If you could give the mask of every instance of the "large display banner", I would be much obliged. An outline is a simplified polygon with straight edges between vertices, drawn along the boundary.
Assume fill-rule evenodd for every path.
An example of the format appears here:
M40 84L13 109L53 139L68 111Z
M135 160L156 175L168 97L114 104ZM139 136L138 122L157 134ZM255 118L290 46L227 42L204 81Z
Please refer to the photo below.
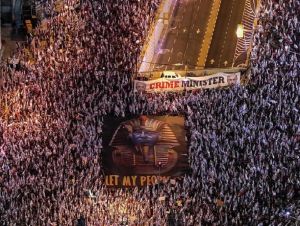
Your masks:
M240 72L238 73L229 74L223 73L218 73L213 75L200 77L182 77L175 79L168 79L162 78L154 80L147 81L143 81L135 80L134 83L134 90L137 92L154 92L179 91L188 90L203 89L223 87L240 84Z
M103 143L104 147L103 158L103 162L105 173L105 183L107 186L128 187L153 185L159 182L163 182L167 181L172 177L177 177L183 175L188 169L188 165L187 148L185 138L184 117L178 116L147 116L141 115L141 116L119 119L109 117L104 120L103 131Z

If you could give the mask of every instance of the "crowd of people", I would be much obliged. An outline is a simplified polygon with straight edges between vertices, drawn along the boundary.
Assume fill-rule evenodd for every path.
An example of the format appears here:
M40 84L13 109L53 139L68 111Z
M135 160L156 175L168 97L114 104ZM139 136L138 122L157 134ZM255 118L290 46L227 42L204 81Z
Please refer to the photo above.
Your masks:
M58 10L55 4L46 4L47 10L52 9L38 27L26 45L19 46L12 60L1 65L0 86L0 103L1 107L0 130L0 167L0 225L71 225L80 213L80 207L85 198L84 188L96 188L101 189L102 183L101 152L102 148L101 132L102 117L108 112L125 110L125 96L129 92L131 78L137 54L139 54L158 5L159 1L147 0L119 2L113 1L63 1L63 7Z
M234 86L224 89L216 89L177 93L133 93L131 83L139 54L160 1L146 0L112 1L64 0L64 8L57 13L53 5L47 4L47 17L36 30L26 45L18 48L11 63L1 65L0 84L0 225L75 225L78 218L84 218L87 225L276 225L293 224L300 220L300 124L299 27L298 23L300 4L298 0L262 0L257 29L254 35L251 59L251 82L245 86ZM109 114L121 117L128 115L184 115L187 135L191 173L178 180L143 188L125 189L107 189L103 183L102 150L102 118Z

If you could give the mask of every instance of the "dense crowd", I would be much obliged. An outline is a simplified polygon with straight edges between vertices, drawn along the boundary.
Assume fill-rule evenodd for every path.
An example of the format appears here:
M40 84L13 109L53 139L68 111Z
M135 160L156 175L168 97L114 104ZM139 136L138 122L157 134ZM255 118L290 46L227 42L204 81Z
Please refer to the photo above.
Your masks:
M296 0L262 0L258 24L254 35L251 59L251 82L245 86L235 86L224 89L177 93L133 94L131 90L131 77L135 69L135 64L159 1L148 0L112 1L78 1L65 0L66 6L58 13L49 13L48 18L39 26L27 45L19 48L10 64L1 66L0 85L1 99L0 136L0 225L74 225L77 218L84 217L88 225L201 225L276 225L295 224L300 214L300 124L299 27L300 2ZM106 189L102 182L103 174L101 158L103 117L108 114L122 117L129 114L185 115L191 172L180 180L139 189Z
M0 160L0 225L70 225L79 215L86 189L94 188L101 189L102 184L101 151L102 147L101 132L102 118L107 112L118 111L124 112L125 104L124 98L130 88L130 76L133 72L137 54L139 54L159 1L147 0L122 2L92 1L64 1L64 6L58 11L50 3L46 9L53 7L53 13L47 15L25 46L19 46L13 58L6 64L1 64L0 97L1 110L0 127L0 145L1 149Z

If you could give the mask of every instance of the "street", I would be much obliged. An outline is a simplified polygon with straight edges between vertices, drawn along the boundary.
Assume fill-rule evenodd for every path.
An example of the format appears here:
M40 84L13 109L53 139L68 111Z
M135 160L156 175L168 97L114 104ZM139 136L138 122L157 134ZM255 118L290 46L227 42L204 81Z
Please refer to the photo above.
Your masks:
M205 68L218 68L231 67L233 62L236 45L237 41L236 32L237 26L242 20L243 13L245 2L245 0L222 0L221 6L218 17L214 33L209 52L207 58Z
M169 28L167 32L166 37L159 50L155 62L154 60L155 65L154 69L158 70L183 69L187 63L189 70L196 66L199 53L204 36L205 30L209 17L209 15L212 4L212 0L180 0L175 9L173 17L170 20ZM177 63L177 66L173 65Z

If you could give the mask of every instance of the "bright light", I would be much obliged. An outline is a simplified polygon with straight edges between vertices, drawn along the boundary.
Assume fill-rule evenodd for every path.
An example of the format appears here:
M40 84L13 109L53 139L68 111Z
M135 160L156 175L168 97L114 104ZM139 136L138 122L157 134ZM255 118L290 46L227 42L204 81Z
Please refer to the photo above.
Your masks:
M176 66L183 66L183 64L181 63L176 63L172 65Z
M242 24L238 24L236 34L238 39L239 38L243 38L244 36L244 26Z
M286 211L284 214L285 217L288 217L292 214L288 211Z

